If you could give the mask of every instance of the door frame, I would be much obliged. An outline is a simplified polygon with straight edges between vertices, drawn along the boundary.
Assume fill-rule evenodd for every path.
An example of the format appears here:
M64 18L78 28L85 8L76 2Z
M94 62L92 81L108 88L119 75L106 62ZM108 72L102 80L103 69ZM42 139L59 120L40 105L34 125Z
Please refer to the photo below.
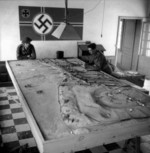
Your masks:
M140 50L141 39L143 24L143 20L146 18L140 17L131 17L123 16L119 16L118 19L117 34L116 38L115 53L115 66L117 66L117 61L119 56L118 53L119 52L118 43L119 39L120 29L121 20L126 19L127 20L131 20L129 19L134 20L141 20L142 25L141 26L140 37L138 51L138 57L136 69L137 71L138 65L139 56ZM121 33L121 39L120 37L121 40L119 41L122 41L122 30Z

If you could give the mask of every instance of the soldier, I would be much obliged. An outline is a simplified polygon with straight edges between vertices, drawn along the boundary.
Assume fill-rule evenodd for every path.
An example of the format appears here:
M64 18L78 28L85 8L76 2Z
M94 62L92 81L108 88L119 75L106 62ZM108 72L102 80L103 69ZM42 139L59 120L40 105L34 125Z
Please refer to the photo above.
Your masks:
M22 44L20 44L17 48L17 59L19 60L32 59L36 59L36 54L34 46L30 43L32 40L31 38L27 37L26 37L22 40Z
M112 66L109 64L105 57L103 53L103 51L96 50L96 44L94 43L92 43L88 45L88 50L90 54L91 55L85 56L81 56L81 59L87 63L86 66L87 69L90 68L90 70L92 65L92 70L94 70L101 71L101 70L109 74L112 74L113 70Z

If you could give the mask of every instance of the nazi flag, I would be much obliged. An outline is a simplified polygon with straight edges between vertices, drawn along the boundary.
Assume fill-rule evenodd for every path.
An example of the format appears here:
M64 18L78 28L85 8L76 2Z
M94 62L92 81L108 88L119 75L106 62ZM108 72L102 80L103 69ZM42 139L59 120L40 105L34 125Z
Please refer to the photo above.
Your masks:
M32 38L32 40L44 40L42 41L51 40L60 40L52 35L52 34L55 30L60 24L60 23L64 21L65 8L44 7L40 7L26 6L19 6L19 19L20 35L20 39L21 41L24 37L28 36ZM83 26L83 9L69 8L69 13L68 17L69 21L76 31L82 40Z

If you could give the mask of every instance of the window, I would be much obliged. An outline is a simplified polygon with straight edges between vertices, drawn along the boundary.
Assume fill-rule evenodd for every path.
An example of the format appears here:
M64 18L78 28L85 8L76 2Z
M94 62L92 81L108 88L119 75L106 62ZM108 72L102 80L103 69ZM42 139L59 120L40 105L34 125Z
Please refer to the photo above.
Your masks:
M150 57L150 22L144 22L142 34L142 38L141 43L142 43L141 46L141 53L142 55Z

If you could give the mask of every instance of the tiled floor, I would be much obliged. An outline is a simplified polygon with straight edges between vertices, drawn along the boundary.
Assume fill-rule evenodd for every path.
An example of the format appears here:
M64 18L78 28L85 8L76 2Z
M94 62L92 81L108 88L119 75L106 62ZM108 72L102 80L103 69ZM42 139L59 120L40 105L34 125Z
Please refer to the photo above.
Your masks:
M20 151L23 150L28 153L38 153L38 151L35 140L30 129L30 127L28 123L22 108L21 103L20 103L15 90L13 87L1 87L0 90L0 153L24 153ZM124 145L124 141L121 142L115 143L114 143L97 147L95 148L91 148L90 150L86 150L78 152L79 153L124 153L122 149ZM20 149L20 146L24 146L22 147Z
M14 88L12 87L9 87L5 88L0 88L0 142L1 148L0 152L11 152L15 149L16 150L21 146L28 144L29 149L28 150L28 151L37 152L37 149L35 140L30 129L30 127L28 123L22 108Z

